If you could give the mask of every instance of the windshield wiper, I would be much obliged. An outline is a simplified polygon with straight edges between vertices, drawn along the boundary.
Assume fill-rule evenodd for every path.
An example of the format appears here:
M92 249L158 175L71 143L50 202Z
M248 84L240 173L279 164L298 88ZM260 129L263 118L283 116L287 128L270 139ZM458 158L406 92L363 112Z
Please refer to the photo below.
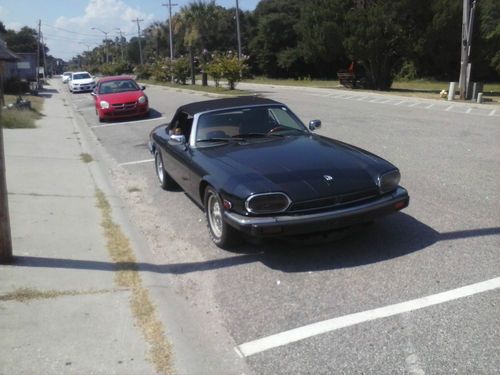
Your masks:
M200 139L196 140L197 143L208 142L230 142L235 140L231 138L207 138L205 139Z
M243 134L239 134L232 136L233 140L235 138L256 138L266 137L268 135L264 133L241 133Z

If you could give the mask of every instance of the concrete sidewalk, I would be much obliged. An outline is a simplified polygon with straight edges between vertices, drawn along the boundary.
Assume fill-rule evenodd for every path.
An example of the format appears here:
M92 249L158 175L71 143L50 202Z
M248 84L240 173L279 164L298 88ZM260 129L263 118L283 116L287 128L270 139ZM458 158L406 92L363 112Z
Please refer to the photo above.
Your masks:
M4 129L8 193L15 262L10 265L0 265L0 375L23 374L154 374L153 366L147 359L149 347L134 322L129 303L130 291L115 287L115 265L109 256L101 223L101 212L96 205L96 182L89 166L81 158L82 150L79 131L63 93L48 89L43 111L45 117L38 121L35 129Z

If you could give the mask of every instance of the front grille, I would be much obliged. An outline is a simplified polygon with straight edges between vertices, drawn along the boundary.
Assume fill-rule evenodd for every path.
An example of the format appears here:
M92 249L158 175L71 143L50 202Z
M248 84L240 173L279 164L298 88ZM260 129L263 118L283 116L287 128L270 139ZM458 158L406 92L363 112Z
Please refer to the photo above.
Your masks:
M136 106L136 102L128 102L126 103L112 104L113 109L116 111L131 111L135 110Z
M371 199L378 195L378 189L371 189L363 191L351 193L341 194L329 197L313 200L298 202L293 203L288 211L291 212L297 212L317 210L327 209L351 204L353 203Z

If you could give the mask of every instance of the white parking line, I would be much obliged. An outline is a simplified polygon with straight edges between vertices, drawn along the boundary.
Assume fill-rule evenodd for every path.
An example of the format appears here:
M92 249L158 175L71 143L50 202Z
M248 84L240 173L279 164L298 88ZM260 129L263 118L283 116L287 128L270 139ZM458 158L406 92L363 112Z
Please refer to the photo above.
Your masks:
M500 287L500 276L492 279L463 287L424 297L367 311L352 314L315 323L269 336L239 345L235 349L239 356L246 357L274 348L315 336L343 328L378 319L388 317L447 302L480 293L496 289Z
M121 166L134 165L139 164L152 162L155 160L153 159L146 159L142 160L136 161L121 163L117 165Z
M472 111L472 108L468 108L465 113L468 114Z
M431 104L427 106L426 105L426 109L429 109L433 107L434 105L435 104Z
M492 116L495 115L496 111L497 110L492 110L488 115L488 116Z
M145 122L155 121L159 120L163 120L166 118L164 117L160 117L158 118L154 118L150 119L133 121L127 122L121 122L109 124L99 125L92 126L90 127L91 129L96 128L100 128L116 126L131 124L141 124Z
M446 111L450 111L453 107L454 109L454 105L451 105L444 110Z

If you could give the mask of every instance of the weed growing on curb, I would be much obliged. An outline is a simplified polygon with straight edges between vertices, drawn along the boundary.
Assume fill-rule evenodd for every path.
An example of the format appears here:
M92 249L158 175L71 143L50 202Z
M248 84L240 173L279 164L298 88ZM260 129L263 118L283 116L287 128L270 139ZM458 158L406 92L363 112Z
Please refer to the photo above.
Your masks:
M81 153L80 156L81 160L85 163L89 163L93 161L93 159L91 155L87 153Z
M20 288L13 291L3 295L0 295L0 301L8 301L27 302L33 300L46 299L50 299L65 296L87 295L94 294L98 294L110 292L110 290L93 290L83 291L69 290L65 291L55 290L41 290L30 288Z
M134 254L128 239L123 233L118 225L114 223L111 214L111 207L103 192L97 189L95 194L97 202L97 207L101 210L102 218L101 225L104 229L109 254L116 265L117 273L115 277L115 283L120 287L126 287L130 289L132 293L130 302L132 313L144 337L150 346L150 358L158 373L166 375L173 374L171 348L164 336L164 330L161 321L156 317L155 308L149 295L149 291L143 286Z

